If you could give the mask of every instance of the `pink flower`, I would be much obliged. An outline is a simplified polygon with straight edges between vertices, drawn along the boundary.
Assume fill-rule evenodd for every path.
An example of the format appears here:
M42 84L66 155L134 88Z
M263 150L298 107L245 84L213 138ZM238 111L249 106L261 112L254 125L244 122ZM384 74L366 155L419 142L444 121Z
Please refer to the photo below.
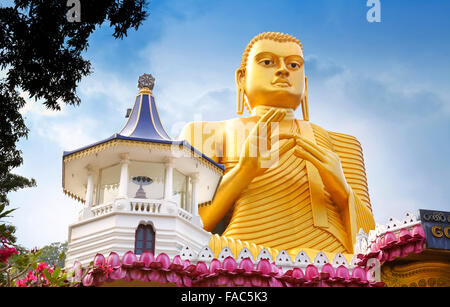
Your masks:
M37 272L43 272L45 268L48 268L48 264L45 262L41 262L43 263L39 263L38 267L36 269Z
M37 281L37 277L34 275L32 271L29 271L28 274L23 281L26 283L30 283L35 282Z
M14 254L18 254L18 251L14 248L7 247L4 245L7 248L1 249L0 250L0 262L5 263L7 263L9 258L10 257Z

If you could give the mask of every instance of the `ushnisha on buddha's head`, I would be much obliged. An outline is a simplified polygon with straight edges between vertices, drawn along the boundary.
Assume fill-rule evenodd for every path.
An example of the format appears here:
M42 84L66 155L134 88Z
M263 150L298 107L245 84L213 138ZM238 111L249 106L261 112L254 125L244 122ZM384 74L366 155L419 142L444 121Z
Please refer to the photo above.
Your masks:
M242 57L241 65L236 72L236 83L238 91L238 114L242 114L244 110L244 104L250 111L259 106L295 109L301 104L305 120L308 120L307 103L307 81L305 77L303 52L301 43L294 37L287 34L271 32L266 32L258 35L253 38L247 46Z

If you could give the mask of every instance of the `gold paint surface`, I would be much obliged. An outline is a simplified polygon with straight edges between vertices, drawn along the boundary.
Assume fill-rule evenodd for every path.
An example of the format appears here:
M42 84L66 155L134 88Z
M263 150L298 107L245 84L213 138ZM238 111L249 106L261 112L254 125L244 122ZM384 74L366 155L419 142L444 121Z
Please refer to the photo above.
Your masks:
M431 261L424 259L425 260L406 263L399 263L395 261L392 263L387 263L382 266L381 274L381 278L387 287L450 287L450 261Z
M366 233L375 227L370 202L361 145L354 136L328 131L307 121L293 118L293 112L301 104L304 118L308 119L307 88L301 44L289 35L277 33L263 33L252 40L244 53L241 66L236 72L236 83L238 91L238 114L243 110L243 103L254 115L218 122L193 122L185 126L182 135L189 143L217 162L225 165L225 174L211 203L199 208L205 229L211 231L221 222L227 225L222 236L214 235L209 244L216 255L225 246L237 252L247 246L255 257L262 248L267 248L274 257L281 248L287 250L291 256L303 249L319 250L332 253L353 253L353 246L357 231L362 227ZM270 147L265 151L278 157L277 162L266 168L262 167L261 139L269 141L277 133L284 135L275 148ZM269 132L267 137L256 131L263 126L272 128L276 125L276 129ZM256 139L257 156L251 156L251 140Z

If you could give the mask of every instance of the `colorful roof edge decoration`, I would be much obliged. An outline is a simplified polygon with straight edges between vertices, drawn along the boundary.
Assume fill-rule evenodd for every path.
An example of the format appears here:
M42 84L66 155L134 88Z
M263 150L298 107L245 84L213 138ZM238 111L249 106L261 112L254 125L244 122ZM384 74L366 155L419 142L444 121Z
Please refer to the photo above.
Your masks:
M106 146L115 140L132 141L151 143L163 144L175 146L182 146L191 150L193 154L206 160L224 172L224 166L216 162L195 148L185 140L180 141L172 140L165 130L163 125L160 119L154 96L152 92L155 82L155 78L150 74L144 74L139 77L138 84L139 92L136 98L130 113L124 126L119 133L116 133L110 137L101 141L70 151L63 151L63 161L68 157L78 153L92 149L96 147Z
M96 255L91 268L83 269L78 261L74 263L74 279L86 286L105 286L116 281L130 282L134 281L147 282L155 282L162 285L171 284L180 287L215 287L220 286L233 287L237 286L248 287L384 287L384 282L374 280L372 273L373 266L369 262L370 258L377 260L380 264L423 252L426 245L424 229L416 216L406 212L405 217L401 222L391 217L387 225L379 225L367 235L361 232L357 235L368 243L366 249L357 253L351 263L339 264L327 263L320 265L309 262L299 266L293 263L289 266L284 265L278 260L273 262L271 258L264 259L259 257L254 261L252 257L236 259L230 254L225 258L219 256L222 260L215 258L211 260L201 256L183 260L182 256L176 255L171 262L169 255L162 253L156 256L149 251L145 251L139 257L131 251L124 254L122 260L116 252L111 252L107 258L101 254Z
M371 259L376 258L381 264L385 262L391 262L398 258L404 258L412 254L419 254L424 251L426 244L426 238L424 229L419 219L413 214L407 212L402 221L396 219L391 217L387 225L378 225L374 231L371 231L367 237L367 248L356 256L360 259L359 265L366 265L368 260ZM360 232L359 236L365 236Z
M63 162L65 158L77 153L94 148L94 147L104 145L108 143L116 140L133 141L141 142L162 144L174 146L182 146L187 149L192 151L192 153L206 160L224 172L225 168L223 165L216 162L207 156L205 155L195 148L188 142L184 140L179 141L175 140L168 140L150 139L124 136L116 133L110 137L101 141L94 143L72 151L63 151Z
M245 287L382 287L385 283L367 280L367 270L360 266L354 268L351 273L349 269L343 265L335 268L329 263L322 266L321 270L313 264L308 265L305 270L298 268L284 271L266 259L262 259L255 263L248 258L241 260L239 265L233 257L228 257L221 261L214 259L208 264L202 261L193 264L188 260L183 261L179 255L175 256L172 261L164 252L155 257L150 251L143 252L138 259L134 252L128 251L121 259L117 253L113 252L106 258L101 254L96 255L93 262L93 268L84 274L79 262L74 264L75 280L80 282L85 286L101 286L118 280L127 281L156 282L160 284L166 284L171 283L179 287L215 287L219 286L232 287L240 286Z

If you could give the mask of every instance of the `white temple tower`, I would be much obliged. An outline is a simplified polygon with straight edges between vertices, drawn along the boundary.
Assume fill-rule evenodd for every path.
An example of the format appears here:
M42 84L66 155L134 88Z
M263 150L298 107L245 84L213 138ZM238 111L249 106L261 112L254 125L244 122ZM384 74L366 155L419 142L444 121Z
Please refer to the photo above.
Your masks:
M198 151L185 141L174 141L166 133L160 120L153 94L154 78L150 75L145 74L139 78L139 91L132 110L125 125L121 131L102 141L63 154L63 188L65 193L83 203L77 222L69 226L68 249L66 260L66 268L70 268L76 259L87 266L97 253L107 254L114 251L121 256L129 250L139 254L146 250L151 250L154 254L165 253L172 257L178 254L183 246L190 246L195 253L208 244L211 234L204 230L198 211L199 204L211 202L224 171L223 166L215 162Z

